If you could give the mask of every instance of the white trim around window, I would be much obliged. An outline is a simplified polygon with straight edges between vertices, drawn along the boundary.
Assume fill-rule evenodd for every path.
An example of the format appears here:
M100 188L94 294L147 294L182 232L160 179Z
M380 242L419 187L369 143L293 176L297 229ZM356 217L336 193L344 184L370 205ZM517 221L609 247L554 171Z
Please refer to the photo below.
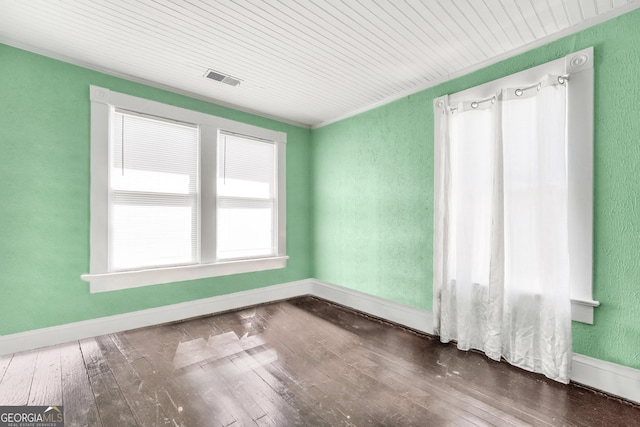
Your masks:
M198 112L120 93L96 86L90 86L91 112L91 178L90 273L82 275L82 279L89 282L91 292L102 292L158 284L282 268L286 267L286 162L286 134ZM199 128L200 144L200 200L199 225L200 235L198 263L194 264L123 271L109 271L109 196L110 120L115 108L173 121L192 124ZM217 147L219 135L223 132L229 132L273 143L276 148L276 199L274 226L275 251L272 255L255 258L219 260L216 248L216 217Z

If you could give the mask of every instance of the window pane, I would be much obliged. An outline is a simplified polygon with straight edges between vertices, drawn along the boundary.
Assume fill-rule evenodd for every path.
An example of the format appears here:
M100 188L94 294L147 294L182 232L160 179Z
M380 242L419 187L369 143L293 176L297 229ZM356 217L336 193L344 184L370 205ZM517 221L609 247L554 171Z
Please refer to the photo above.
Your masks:
M275 226L276 186L276 146L272 143L221 133L218 141L217 216L217 259L246 258L275 255L277 250Z
M112 158L110 174L111 189L118 190L149 192L180 193L184 194L195 193L197 189L198 128L119 112L114 112L112 139Z
M143 267L174 265L194 262L195 257L192 232L195 215L193 206L167 206L124 204L115 204L112 209L111 264L112 270L119 270Z
M223 259L274 255L273 230L273 207L257 208L231 207L218 209L218 258Z
M218 153L218 196L229 196L251 198L272 198L275 192L276 172L276 163L275 158L276 152L275 143L263 142L236 136L221 134Z
M113 115L109 179L110 183L109 240L109 271L193 263L197 262L199 241L198 230L198 168L199 134L197 127L115 111Z

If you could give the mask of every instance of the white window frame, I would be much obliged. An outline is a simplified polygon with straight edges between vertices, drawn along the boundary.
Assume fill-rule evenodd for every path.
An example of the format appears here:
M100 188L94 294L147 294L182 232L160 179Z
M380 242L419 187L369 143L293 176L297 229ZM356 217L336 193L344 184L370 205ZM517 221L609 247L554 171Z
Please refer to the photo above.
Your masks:
M90 293L101 292L211 277L284 268L287 260L286 247L286 133L263 128L117 92L95 86L90 86L91 116L90 259L90 273L81 275L81 279L90 282ZM110 115L114 108L126 110L170 120L198 125L200 132L200 263L193 265L153 268L130 271L110 272L108 266L108 219ZM245 259L218 261L216 257L216 219L217 143L219 131L225 131L273 142L277 151L277 252L275 256Z
M441 197L438 193L442 187L440 182L443 139L440 135L443 117L442 109L457 105L464 100L489 98L504 87L525 87L533 82L540 81L549 74L569 76L567 95L567 171L569 195L568 230L570 257L570 269L572 320L593 325L593 309L601 304L593 299L592 281L593 277L593 126L594 87L593 46L553 61L453 94L434 99L434 122L435 143L434 148L435 204L437 213Z

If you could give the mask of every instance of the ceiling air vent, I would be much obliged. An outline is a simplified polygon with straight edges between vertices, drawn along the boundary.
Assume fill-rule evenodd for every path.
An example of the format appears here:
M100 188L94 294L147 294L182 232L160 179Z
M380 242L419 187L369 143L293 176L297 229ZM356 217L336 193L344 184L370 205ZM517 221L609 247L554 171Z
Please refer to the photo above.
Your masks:
M205 78L211 79L223 83L236 87L240 84L241 80L210 69L205 73Z

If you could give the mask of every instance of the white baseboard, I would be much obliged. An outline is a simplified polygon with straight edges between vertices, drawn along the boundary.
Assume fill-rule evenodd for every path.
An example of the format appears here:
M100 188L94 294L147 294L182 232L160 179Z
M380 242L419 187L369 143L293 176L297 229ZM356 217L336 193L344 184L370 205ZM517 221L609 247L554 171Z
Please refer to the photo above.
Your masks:
M112 333L191 318L235 309L265 303L311 294L311 283L308 279L224 295L133 312L83 321L24 332L0 336L0 355L13 353Z
M433 317L432 313L347 288L314 279L307 279L241 292L118 315L8 335L0 336L0 355L13 353L121 331L175 321L306 295L312 295L415 330L430 334L433 334ZM571 379L573 381L640 404L640 370L573 353L573 358Z
M585 385L592 388L600 390L609 394L615 395L640 404L640 370L620 365L574 353L572 363L571 381Z
M402 304L361 292L314 279L310 279L312 286L312 294L318 297L359 311L376 317L402 325L424 333L433 334L433 320L432 313Z

